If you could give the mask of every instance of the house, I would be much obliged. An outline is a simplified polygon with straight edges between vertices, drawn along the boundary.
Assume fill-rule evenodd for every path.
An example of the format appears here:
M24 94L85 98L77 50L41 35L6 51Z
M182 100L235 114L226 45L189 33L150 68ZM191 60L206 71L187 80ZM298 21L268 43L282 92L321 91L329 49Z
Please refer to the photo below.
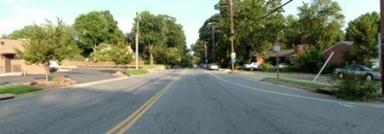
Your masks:
M338 65L342 64L344 61L344 52L345 52L351 49L353 42L349 41L341 41L330 47L325 50L324 49L323 55L324 53L324 60L328 59L332 52L334 52L334 54L329 63L331 64Z
M24 45L28 43L27 42L26 40L18 40L4 39L0 39L0 74L9 73L21 73L27 75L41 74L45 74L45 66L43 65L28 64L25 60L19 58L17 54L16 49L23 51L24 49Z
M307 50L309 46L307 45L302 44L300 45L295 45L294 48L290 49L281 50L278 55L274 52L270 52L271 54L267 56L268 58L269 59L274 62L276 57L278 56L281 62L282 61L286 61L292 63L290 64L294 64L296 58L298 54L302 53L306 50Z

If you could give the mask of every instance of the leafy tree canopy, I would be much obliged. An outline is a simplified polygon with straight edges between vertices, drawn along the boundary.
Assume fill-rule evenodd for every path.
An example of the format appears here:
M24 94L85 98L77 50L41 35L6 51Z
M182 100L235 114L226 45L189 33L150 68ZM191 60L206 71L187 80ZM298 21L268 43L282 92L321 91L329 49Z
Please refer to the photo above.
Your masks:
M354 61L355 63L362 64L370 64L370 59L376 58L378 56L377 39L377 34L379 33L380 29L380 17L378 13L377 12L373 12L371 13L367 13L360 16L354 20L350 22L349 21L348 27L346 30L346 39L349 41L353 41L352 50L353 51L348 51L346 55L346 60L349 61Z
M109 43L116 44L116 43L124 40L124 35L120 29L118 28L118 24L117 22L109 11L93 11L86 14L83 14L79 16L75 19L74 28L75 29L79 44L79 47L83 49L84 53L84 55L88 55L92 52L94 47L98 46L101 43Z

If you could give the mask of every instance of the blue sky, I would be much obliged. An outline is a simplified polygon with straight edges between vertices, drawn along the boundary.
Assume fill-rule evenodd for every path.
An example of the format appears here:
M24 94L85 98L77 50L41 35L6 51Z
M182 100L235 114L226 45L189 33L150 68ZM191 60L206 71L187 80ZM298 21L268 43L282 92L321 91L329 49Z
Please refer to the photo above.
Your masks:
M176 18L179 23L183 25L187 38L188 45L195 42L198 37L198 30L207 18L216 13L213 6L217 3L218 0L0 0L0 34L7 34L26 25L35 23L39 24L44 22L45 19L53 20L57 17L62 18L67 24L72 24L75 18L80 14L86 13L90 11L99 10L110 10L119 24L120 29L125 32L129 32L131 28L135 12L146 10L156 14L167 14ZM374 11L379 11L379 0L335 0L341 6L346 17L346 23L355 18L364 13ZM303 2L310 2L313 0L295 0L285 7L285 14L297 14L297 7L302 5Z

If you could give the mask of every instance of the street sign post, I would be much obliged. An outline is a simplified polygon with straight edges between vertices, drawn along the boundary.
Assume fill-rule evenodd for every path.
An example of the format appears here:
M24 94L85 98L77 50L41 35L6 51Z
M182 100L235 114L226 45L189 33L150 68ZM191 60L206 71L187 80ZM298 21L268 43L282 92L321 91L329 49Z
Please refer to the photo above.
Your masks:
M281 49L279 41L278 43L277 41L274 45L274 49L273 47L275 54L276 52L276 65L277 71L276 76L278 80L279 78L279 54Z

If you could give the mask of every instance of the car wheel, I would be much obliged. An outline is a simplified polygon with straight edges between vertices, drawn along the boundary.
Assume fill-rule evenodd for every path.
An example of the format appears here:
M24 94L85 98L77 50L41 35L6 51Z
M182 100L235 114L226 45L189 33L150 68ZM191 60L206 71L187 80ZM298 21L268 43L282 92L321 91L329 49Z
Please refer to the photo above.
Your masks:
M251 66L250 71L253 71L255 69L252 67Z
M339 73L338 76L341 80L342 79L344 78L344 74L343 73Z
M367 81L372 81L373 80L373 76L371 75L367 75L366 78Z

